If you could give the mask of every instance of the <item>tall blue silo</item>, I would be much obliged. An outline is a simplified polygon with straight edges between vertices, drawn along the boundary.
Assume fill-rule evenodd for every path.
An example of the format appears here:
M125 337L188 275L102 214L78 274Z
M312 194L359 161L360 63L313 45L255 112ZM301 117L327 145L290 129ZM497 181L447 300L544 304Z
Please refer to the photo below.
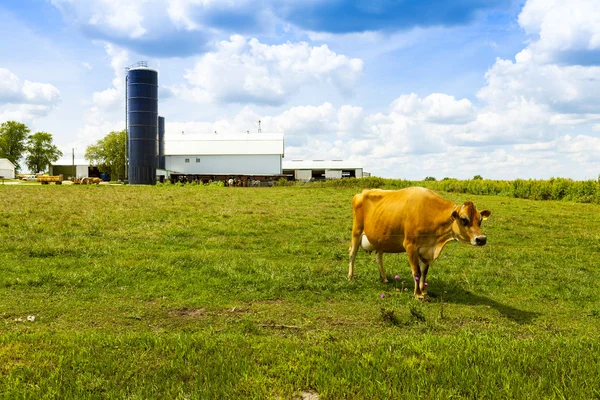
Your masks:
M128 178L130 184L152 184L156 183L158 120L158 76L157 71L146 67L145 63L141 66L137 66L129 69L127 77L128 125L128 147L129 163Z
M164 170L165 168L164 141L165 127L165 118L159 115L158 120L158 169Z

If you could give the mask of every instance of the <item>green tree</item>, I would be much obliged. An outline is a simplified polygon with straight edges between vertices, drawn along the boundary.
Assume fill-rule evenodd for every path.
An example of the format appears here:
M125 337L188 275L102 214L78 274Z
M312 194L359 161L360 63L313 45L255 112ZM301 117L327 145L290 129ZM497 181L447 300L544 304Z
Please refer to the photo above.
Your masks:
M46 132L38 132L30 136L29 136L26 148L28 154L27 155L25 160L26 164L30 171L36 173L44 171L49 167L49 165L59 159L63 154L53 142L52 135Z
M483 177L480 175L475 175L473 178L473 180L483 180Z
M436 181L436 178L431 176L427 176L424 180L425 181Z
M125 129L121 131L113 131L100 140L94 145L88 146L85 153L85 158L93 165L97 166L100 172L107 173L114 177L125 174L125 154L126 134Z
M18 162L26 148L26 143L30 130L26 125L15 121L8 121L0 124L0 158L6 158L12 162L16 166L18 171L20 168Z

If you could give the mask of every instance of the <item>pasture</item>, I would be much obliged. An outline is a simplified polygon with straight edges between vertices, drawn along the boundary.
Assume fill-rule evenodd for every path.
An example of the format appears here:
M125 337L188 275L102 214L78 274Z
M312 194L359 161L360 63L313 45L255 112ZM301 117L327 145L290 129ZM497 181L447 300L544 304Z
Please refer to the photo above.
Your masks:
M358 252L354 281L347 281L352 196L361 189L300 187L236 188L189 186L34 186L0 185L0 398L59 398L280 399L298 398L302 392L317 392L322 399L465 398L534 398L581 399L600 398L600 205L449 193L440 193L454 202L469 200L493 213L483 225L489 244L481 249L450 242L429 270L429 301L413 300L411 271L404 253L383 256L390 283L380 283L374 255Z

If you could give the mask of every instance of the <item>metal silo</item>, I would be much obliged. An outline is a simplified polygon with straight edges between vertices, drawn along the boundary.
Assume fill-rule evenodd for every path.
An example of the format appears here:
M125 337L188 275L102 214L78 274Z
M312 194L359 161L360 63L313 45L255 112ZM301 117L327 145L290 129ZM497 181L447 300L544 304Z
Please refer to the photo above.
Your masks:
M164 141L165 127L165 118L159 115L158 120L158 169L164 170L165 168Z
M128 70L127 79L128 141L129 168L128 175L129 184L154 184L156 180L157 159L158 113L158 75L156 71L147 67L145 63L141 62Z

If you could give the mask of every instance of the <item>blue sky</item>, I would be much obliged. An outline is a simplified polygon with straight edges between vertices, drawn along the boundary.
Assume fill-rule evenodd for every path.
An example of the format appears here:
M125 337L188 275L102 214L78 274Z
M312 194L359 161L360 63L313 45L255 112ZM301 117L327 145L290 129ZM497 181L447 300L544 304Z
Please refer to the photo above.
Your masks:
M167 119L166 133L207 134L213 132L236 133L256 130L260 118L263 132L285 132L286 159L353 159L377 176L420 179L426 176L470 178L477 174L494 179L569 177L576 179L597 179L600 167L600 14L593 0L562 1L554 0L461 0L457 1L375 0L370 2L341 0L265 0L261 1L183 0L19 0L0 2L0 121L20 120L35 130L51 132L63 152L83 155L86 147L112 130L124 128L124 67L142 59L159 71L159 112Z

